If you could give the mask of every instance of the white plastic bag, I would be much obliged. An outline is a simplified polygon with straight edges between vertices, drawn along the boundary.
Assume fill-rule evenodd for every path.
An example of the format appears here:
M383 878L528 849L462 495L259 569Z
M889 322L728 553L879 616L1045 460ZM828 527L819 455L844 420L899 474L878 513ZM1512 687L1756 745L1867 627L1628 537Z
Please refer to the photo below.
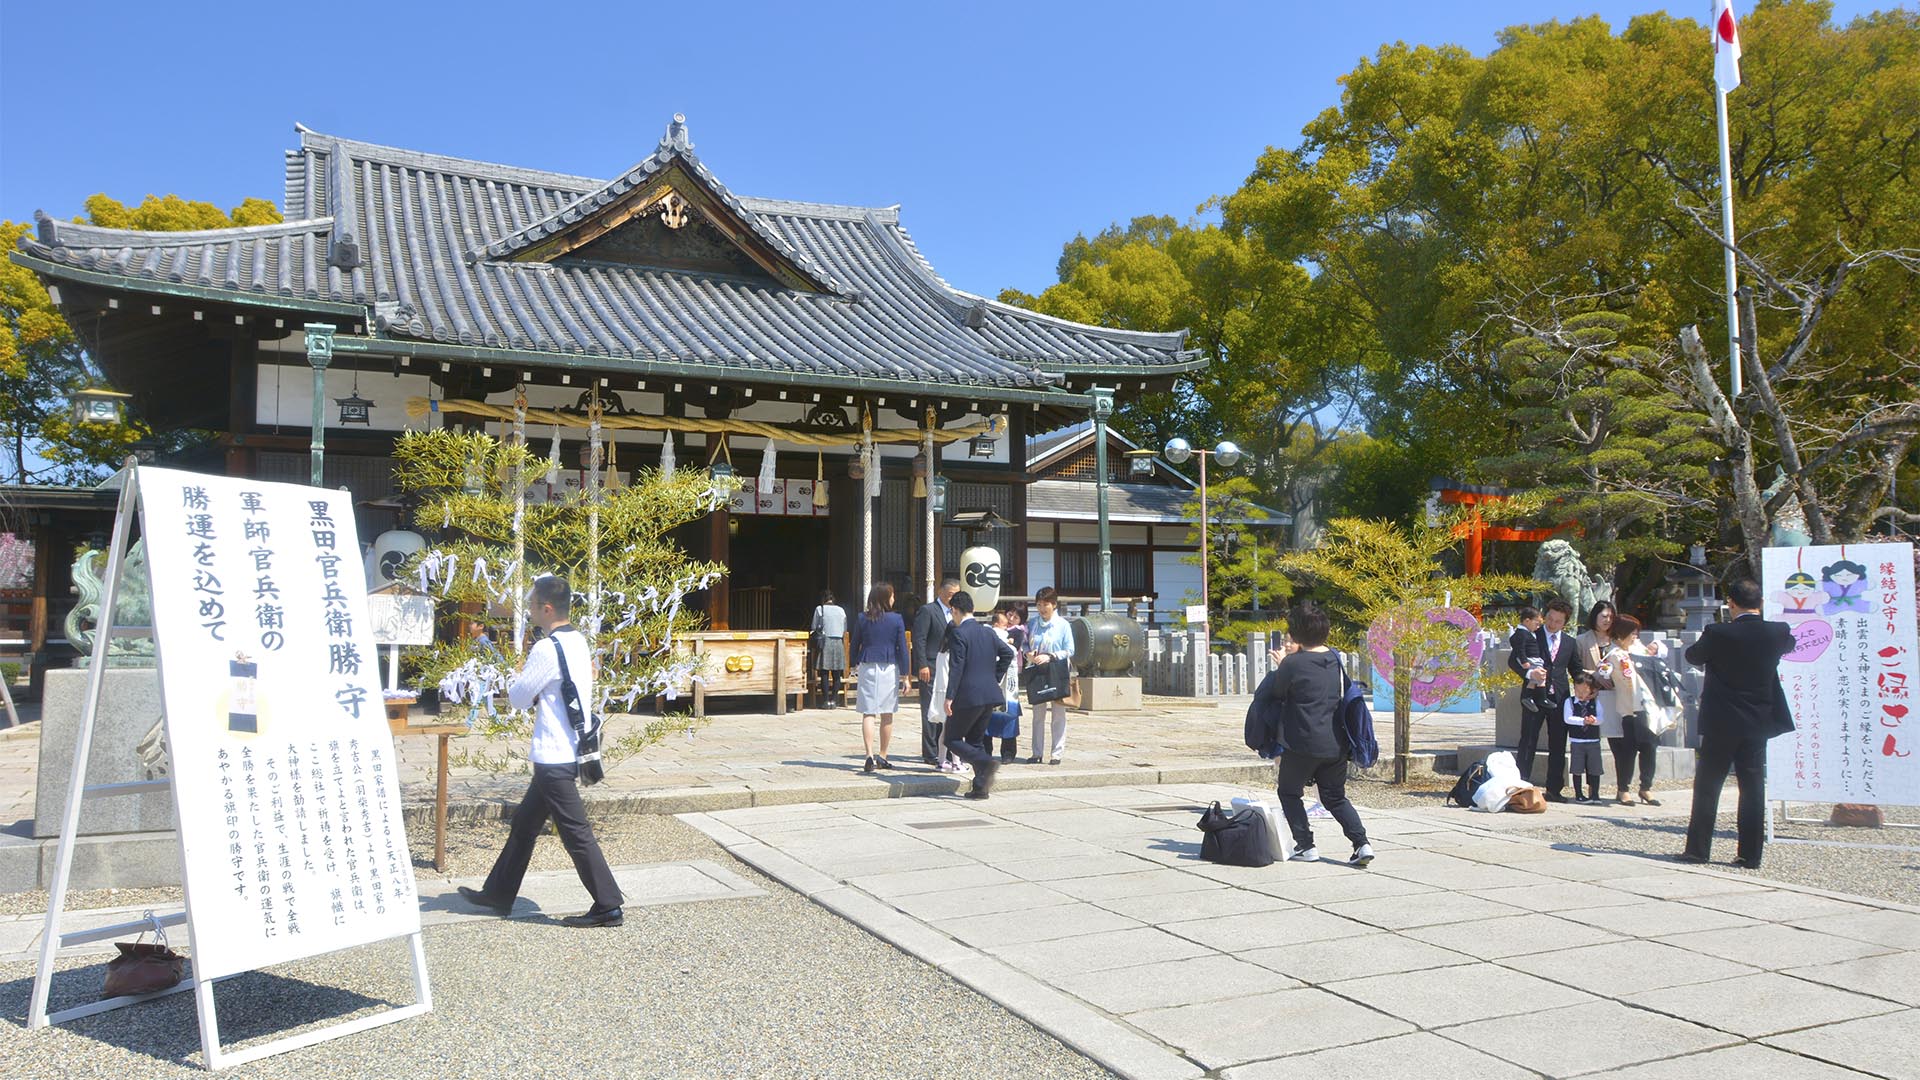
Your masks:
M1518 767L1511 752L1499 751L1488 756L1484 761L1490 776L1474 793L1473 800L1476 808L1488 812L1498 812L1504 809L1513 789L1527 786L1527 782L1521 778Z
M1270 853L1277 862L1284 862L1291 858L1294 850L1293 839L1276 802L1237 797L1231 800L1231 807L1234 812L1249 808L1261 814L1266 823Z

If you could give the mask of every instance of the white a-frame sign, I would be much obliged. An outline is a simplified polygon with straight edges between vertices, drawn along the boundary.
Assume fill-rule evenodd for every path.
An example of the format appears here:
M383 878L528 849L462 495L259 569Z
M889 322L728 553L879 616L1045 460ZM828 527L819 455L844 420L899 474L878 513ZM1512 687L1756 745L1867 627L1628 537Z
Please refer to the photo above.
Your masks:
M402 822L393 743L386 723L351 497L346 492L152 468L127 468L120 496L88 685L30 1008L30 1028L132 1004L158 994L104 1000L48 1015L47 1006L55 952L62 946L131 936L154 925L187 925L192 975L170 991L193 990L205 1063L217 1069L418 1015L431 1009L414 876ZM221 1050L213 997L214 981L265 966L400 937L409 938L417 1002L232 1052ZM82 800L167 788L172 789L181 849L185 910L151 920L63 934L59 930ZM147 628L115 627L112 618L136 513L150 568L154 635L171 765L170 779L83 787L111 637L149 633Z

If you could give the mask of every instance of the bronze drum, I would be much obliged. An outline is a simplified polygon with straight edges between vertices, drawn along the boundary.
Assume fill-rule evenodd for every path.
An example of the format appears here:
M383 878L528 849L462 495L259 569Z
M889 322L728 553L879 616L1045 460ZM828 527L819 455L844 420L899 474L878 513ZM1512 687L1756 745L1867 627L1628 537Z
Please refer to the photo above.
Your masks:
M1069 619L1074 641L1074 664L1078 674L1088 676L1121 676L1129 674L1135 662L1146 658L1146 641L1144 631L1135 620L1114 612L1095 612Z

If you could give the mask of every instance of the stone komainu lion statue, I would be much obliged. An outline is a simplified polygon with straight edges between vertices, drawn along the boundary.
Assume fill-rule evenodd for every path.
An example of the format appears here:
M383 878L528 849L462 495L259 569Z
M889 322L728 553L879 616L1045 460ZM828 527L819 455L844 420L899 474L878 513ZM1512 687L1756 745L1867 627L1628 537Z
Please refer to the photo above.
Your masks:
M1550 539L1541 544L1532 573L1535 579L1551 583L1553 593L1568 601L1574 608L1576 621L1582 620L1596 602L1611 599L1612 583L1595 575L1587 567L1571 543L1563 539Z

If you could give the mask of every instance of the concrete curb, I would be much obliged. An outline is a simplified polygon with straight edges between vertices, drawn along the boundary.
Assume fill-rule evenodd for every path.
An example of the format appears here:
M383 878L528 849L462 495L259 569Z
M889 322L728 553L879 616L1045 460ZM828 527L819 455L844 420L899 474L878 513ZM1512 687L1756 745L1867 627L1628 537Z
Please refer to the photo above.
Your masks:
M951 795L965 790L971 782L945 775L897 775L847 782L752 788L684 788L599 796L586 793L588 809L600 817L646 814L685 815L751 807ZM1003 772L996 782L996 791L1013 791L1108 786L1146 786L1195 783L1271 784L1275 766L1269 761L1242 764L1194 765L1079 771ZM492 821L509 818L518 797L449 801L448 822ZM431 804L408 804L403 811L408 829L430 829L434 818Z

